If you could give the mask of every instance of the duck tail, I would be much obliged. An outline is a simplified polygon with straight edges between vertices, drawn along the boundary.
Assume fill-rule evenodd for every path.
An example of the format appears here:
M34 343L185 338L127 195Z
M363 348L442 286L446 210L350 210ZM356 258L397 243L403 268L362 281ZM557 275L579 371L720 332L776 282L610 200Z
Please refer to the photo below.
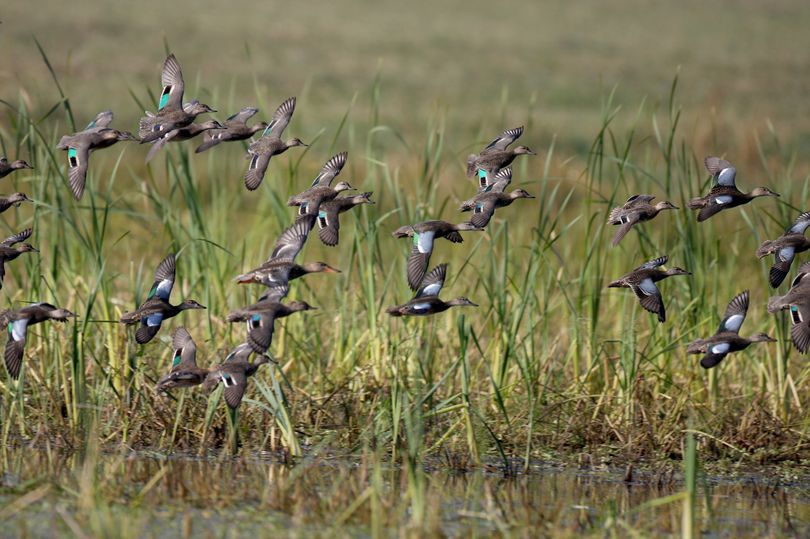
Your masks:
M776 296L769 298L767 308L768 312L772 314L782 310L788 305L784 301L784 296Z
M706 200L701 197L692 199L687 202L687 207L690 209L698 209L702 208L706 206Z
M120 319L120 323L127 324L132 324L136 323L140 321L140 316L136 310L132 312L128 312L123 314Z
M620 288L624 287L624 285L621 280L611 281L607 286L609 288Z
M386 312L390 315L395 317L399 317L403 316L399 309L399 307L395 306L394 307L390 307L386 309Z
M698 354L705 353L706 349L703 340L701 339L688 344L687 349L687 354Z

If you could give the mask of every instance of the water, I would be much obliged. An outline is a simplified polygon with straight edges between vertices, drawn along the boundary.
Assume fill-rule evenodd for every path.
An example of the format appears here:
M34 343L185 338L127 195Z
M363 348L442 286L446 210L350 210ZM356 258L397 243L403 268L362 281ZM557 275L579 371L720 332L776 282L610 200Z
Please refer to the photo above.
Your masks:
M682 491L682 484L667 473L635 473L631 483L624 482L622 472L569 469L537 463L528 473L507 477L494 467L458 473L437 461L424 468L375 464L371 458L310 457L294 466L280 462L279 455L262 454L240 459L138 452L119 454L64 454L26 449L6 450L0 480L0 537L262 537L270 535L297 536L517 536L631 535L680 536L683 501L665 499ZM765 476L746 474L733 478L708 478L699 482L697 529L706 537L810 537L810 479L777 479L772 472Z

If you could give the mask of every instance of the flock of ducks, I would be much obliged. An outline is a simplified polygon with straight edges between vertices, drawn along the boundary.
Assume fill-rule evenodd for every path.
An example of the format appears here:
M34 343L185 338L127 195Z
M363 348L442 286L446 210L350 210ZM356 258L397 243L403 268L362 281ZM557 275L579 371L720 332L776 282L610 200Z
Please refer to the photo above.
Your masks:
M227 314L228 323L246 323L246 338L219 364L206 369L197 365L195 341L183 326L172 332L173 357L170 372L156 383L158 392L201 385L209 392L222 383L225 402L233 410L240 405L248 380L262 364L276 363L267 353L271 345L276 319L316 308L303 301L281 302L288 294L291 282L308 274L341 272L323 261L300 264L295 261L315 226L322 244L337 247L340 239L340 215L361 204L373 204L371 191L356 195L341 194L354 189L346 180L333 184L347 162L347 151L329 158L307 189L289 198L287 205L298 208L294 222L280 234L269 257L261 265L236 277L237 284L260 284L266 288L256 302ZM57 147L67 152L69 185L76 200L83 198L90 153L126 140L151 145L146 161L152 159L165 144L202 136L203 142L195 149L198 154L225 142L246 141L261 133L247 148L248 165L244 177L245 187L252 191L260 187L272 158L294 147L308 146L298 138L282 139L294 113L297 100L293 96L280 105L269 122L246 123L260 111L247 106L221 123L215 120L194 123L199 115L217 111L195 100L185 103L183 73L173 53L162 64L162 88L156 113L147 112L139 123L137 135L112 128L113 112L100 112L84 130L61 138ZM462 232L484 231L496 211L521 198L535 198L523 189L506 191L512 180L511 164L517 156L536 154L526 146L509 147L523 134L523 126L504 131L477 154L467 157L467 176L477 178L478 193L460 205L460 212L472 212L469 220L457 224L435 219L403 226L392 232L395 238L412 238L406 276L408 285L416 294L406 303L386 309L391 316L427 316L458 306L478 306L465 296L445 301L439 297L447 276L447 263L440 263L428 271L436 240L462 243ZM138 308L121 316L121 324L136 325L135 340L141 346L153 340L165 322L184 311L207 308L191 298L174 305L169 301L178 270L175 254L169 254L158 264L148 297ZM746 339L738 334L750 304L748 290L731 299L716 335L688 344L687 353L704 355L701 365L707 369L718 365L727 354L744 349L752 343L775 341L762 332ZM689 209L699 209L698 221L704 221L722 211L739 206L763 196L780 196L764 186L745 194L736 187L736 169L726 160L708 156L704 164L715 180L708 195L688 201ZM19 378L28 327L48 320L65 321L76 314L44 302L0 313L0 321L7 326L8 339L5 349L5 365L12 379ZM664 303L656 283L670 276L691 274L682 268L659 269L669 260L665 255L645 263L607 286L631 288L643 308L655 314L662 324L667 319ZM790 310L793 344L803 353L810 347L810 278L810 261L801 266L786 295L770 298L768 311ZM796 255L810 248L804 233L810 223L810 212L801 214L780 238L763 243L756 256L775 255L770 274L770 285L776 289L785 278ZM661 211L679 209L668 200L653 204L653 195L637 194L609 213L608 223L619 227L611 243L616 246L637 224L654 219ZM6 263L35 248L24 241L34 232L29 228L0 242L0 287ZM33 168L27 162L0 159L0 179L17 170ZM0 212L30 200L23 192L0 198Z

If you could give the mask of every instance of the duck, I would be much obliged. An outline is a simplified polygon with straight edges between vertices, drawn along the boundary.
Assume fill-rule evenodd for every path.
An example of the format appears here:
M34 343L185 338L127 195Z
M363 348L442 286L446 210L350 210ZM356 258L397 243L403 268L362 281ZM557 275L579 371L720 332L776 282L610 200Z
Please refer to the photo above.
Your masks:
M628 198L626 202L622 206L613 208L610 212L608 218L608 224L619 226L613 238L611 245L617 246L630 229L638 223L651 220L657 216L661 211L668 210L677 210L679 208L669 201L662 201L653 205L652 202L656 197L654 195L642 194L636 194Z
M247 322L248 335L247 342L256 353L263 353L267 351L272 343L272 339L274 331L274 323L276 319L286 317L294 313L317 309L304 301L292 301L283 305L278 298L268 297L246 307L235 310L228 314L226 320L231 323L238 322Z
M17 192L12 194L8 196L0 196L0 213L4 212L13 206L19 207L22 202L32 202L32 200L25 194L21 192Z
M749 290L744 290L730 301L726 309L724 316L716 333L707 339L699 339L687 345L687 354L705 354L700 363L704 369L709 369L717 366L730 353L746 349L750 344L758 342L777 342L765 333L758 333L748 338L744 338L739 335L740 328L745 319L749 304Z
M403 226L392 232L395 238L413 237L413 246L407 264L407 277L410 288L415 291L420 285L425 275L433 249L435 239L444 238L454 243L460 243L464 241L459 231L483 231L470 222L455 224L440 220L430 220L410 225Z
M192 299L187 299L177 305L170 305L169 299L175 281L176 261L174 254L170 254L160 262L156 270L154 281L147 298L138 309L123 314L120 319L120 323L127 325L139 323L140 325L136 332L136 342L142 345L151 341L160 330L162 322L179 314L185 310L194 309L205 309L206 307Z
M504 192L504 188L510 183L496 182L469 200L464 202L460 207L460 212L472 211L473 214L469 221L478 228L485 228L495 213L496 208L502 208L511 205L515 200L522 199L533 199L535 197L523 189L517 189L508 193ZM509 174L509 181L511 181L511 174Z
M339 242L339 232L340 228L339 215L361 204L375 204L369 199L373 192L367 192L356 195L337 197L330 201L320 204L317 221L319 228L319 238L323 244L332 247L337 246Z
M783 310L789 310L791 317L791 339L794 346L800 353L806 353L810 347L810 278L806 278L810 272L810 262L805 262L800 266L788 292L782 296L775 296L770 298L767 305L768 312L772 314Z
M243 398L246 387L247 379L255 374L261 365L269 363L275 363L271 358L264 354L260 355L258 359L252 363L247 360L253 352L248 343L241 343L226 358L224 362L212 368L203 383L204 389L210 393L222 382L224 389L223 393L227 406L232 409L237 409Z
M704 162L706 169L713 175L714 183L708 195L690 200L687 204L689 209L700 209L698 214L697 221L702 222L724 210L746 204L758 197L769 196L779 197L780 195L766 187L757 187L749 193L741 192L735 185L736 169L727 161L718 157L710 156L705 158Z
M256 133L265 129L269 125L265 122L259 122L251 126L247 126L246 122L252 117L259 112L259 109L254 107L244 107L237 113L227 118L223 123L223 128L215 131L206 131L203 138L203 142L196 148L195 153L201 153L220 143L230 141L237 141L250 139Z
M138 140L133 134L127 131L121 131L110 127L114 117L112 110L108 110L98 113L94 118L83 130L73 134L62 136L56 148L67 152L68 158L68 178L73 196L76 200L80 200L84 193L90 154L97 150L107 148L121 141L134 141Z
M207 105L194 100L185 108L183 104L184 82L180 65L174 54L169 54L163 64L161 80L163 87L156 114L146 111L146 116L140 119L138 135L142 144L152 142L169 134L174 130L188 126L195 120L198 115L211 112L216 112L216 110Z
M608 288L630 288L638 298L642 307L646 310L657 315L659 322L663 323L666 319L666 313L661 294L655 283L671 276L684 275L691 275L691 273L679 267L674 267L664 271L657 269L668 262L668 256L664 255L649 261L635 269L631 272L608 284Z
M506 188L511 184L512 178L512 170L510 166L499 170L495 175L488 175L478 184L477 194L491 191L504 192ZM473 199L469 199L461 205L474 205Z
M247 172L244 177L246 189L254 191L261 185L267 168L272 157L280 154L291 148L301 146L309 146L298 138L282 141L281 136L288 125L295 110L296 98L292 97L284 101L275 112L270 122L264 129L260 138L249 145L247 156L250 160Z
M300 215L310 214L317 215L321 203L330 201L336 197L339 192L353 189L348 182L340 182L332 189L331 182L339 175L347 160L347 151L336 154L327 161L308 189L289 198L287 204L289 206L298 206Z
M148 163L167 142L177 142L189 140L203 133L206 133L212 130L221 130L225 128L216 119L210 119L200 123L192 123L185 127L174 130L159 138L152 143L152 146L147 154L146 161Z
M480 186L486 187L488 178L496 175L502 169L510 165L518 155L537 155L534 151L525 146L518 146L513 149L507 148L522 135L524 130L523 125L505 131L491 142L478 154L469 155L467 161L467 176L472 177L477 171Z
M447 264L443 263L432 269L423 279L414 297L405 304L390 307L385 311L393 317L410 316L427 316L445 311L452 307L471 306L475 307L479 306L464 296L445 301L441 300L438 296L443 286L446 276Z
M37 302L17 310L7 310L0 314L0 323L7 328L8 339L5 348L4 357L7 370L12 379L18 379L21 369L28 327L49 320L66 322L68 318L77 316L67 309L56 307L48 302Z
M187 329L183 327L177 327L172 334L172 345L173 351L171 371L159 380L156 386L156 392L166 392L170 389L192 387L202 384L209 373L208 369L196 366L196 344Z
M3 178L17 170L26 169L33 169L34 167L30 165L30 164L23 160L16 160L10 163L6 157L2 157L0 160L0 178Z
M38 252L40 251L28 243L24 243L32 234L33 230L29 227L18 233L7 238L0 243L0 288L2 288L5 272L5 264L10 261L15 259L25 252ZM16 247L14 246L19 243L21 244Z
M806 251L810 248L810 241L805 236L805 232L810 222L810 212L802 212L790 227L786 229L785 233L775 240L767 240L760 245L756 252L756 256L760 259L770 254L775 254L775 261L769 271L769 283L772 288L779 287L787 275L796 254Z

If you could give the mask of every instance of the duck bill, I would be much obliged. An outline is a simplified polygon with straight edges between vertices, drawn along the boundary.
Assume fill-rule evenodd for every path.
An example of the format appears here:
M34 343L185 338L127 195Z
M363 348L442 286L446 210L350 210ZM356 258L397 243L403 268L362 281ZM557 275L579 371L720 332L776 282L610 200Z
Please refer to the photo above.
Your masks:
M324 270L324 272L328 273L332 273L337 274L342 273L342 271L336 268L330 267L332 266L327 266Z
M606 286L609 288L621 288L622 286L621 282L619 281L613 281Z
M253 282L254 280L251 274L245 274L238 276L234 279L236 280L237 284L245 284Z

